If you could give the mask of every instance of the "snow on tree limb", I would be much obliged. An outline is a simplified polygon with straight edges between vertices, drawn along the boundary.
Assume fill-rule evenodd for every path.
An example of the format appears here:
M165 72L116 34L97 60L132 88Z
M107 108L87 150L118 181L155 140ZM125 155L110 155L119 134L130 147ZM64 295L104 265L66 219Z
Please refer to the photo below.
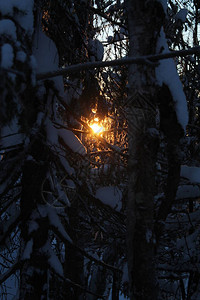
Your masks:
M4 282L13 274L20 268L20 264L18 260L5 272L5 273L0 275L0 284L2 284Z
M156 69L156 74L157 80L160 86L164 85L165 83L168 87L171 93L173 100L177 118L179 123L185 131L188 122L188 118L187 103L185 95L183 91L183 87L178 74L177 71L175 63L172 59L167 60L169 61L163 60L161 61L159 65ZM166 38L163 29L161 29L160 36L158 40L157 47L157 51L160 52L162 48L164 54L168 52L168 47Z
M36 76L37 80L42 80L46 79L63 75L64 76L65 75L90 69L98 68L102 68L106 67L115 66L134 64L146 64L151 65L155 67L157 62L161 60L167 59L179 56L179 57L183 57L188 55L197 54L197 56L200 52L200 47L198 46L185 50L173 51L166 53L153 55L149 55L140 57L131 57L119 59L108 61L104 61L88 62L88 63L72 65L65 68L53 71L41 73L38 73Z

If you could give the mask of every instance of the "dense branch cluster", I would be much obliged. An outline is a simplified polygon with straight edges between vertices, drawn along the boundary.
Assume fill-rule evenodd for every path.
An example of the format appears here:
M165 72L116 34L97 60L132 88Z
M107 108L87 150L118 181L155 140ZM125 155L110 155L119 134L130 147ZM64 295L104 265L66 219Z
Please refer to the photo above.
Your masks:
M169 1L168 6L163 5L164 1L133 1L80 0L60 1L32 0L11 0L6 4L0 2L0 96L1 100L0 117L0 290L2 300L8 299L9 293L19 299L110 299L119 299L120 294L127 298L140 300L169 299L198 299L200 292L199 258L200 254L199 223L200 172L199 139L200 120L199 109L199 38L198 31L200 7L198 1ZM103 128L102 132L94 133L89 125L98 121ZM150 291L153 285L156 291Z

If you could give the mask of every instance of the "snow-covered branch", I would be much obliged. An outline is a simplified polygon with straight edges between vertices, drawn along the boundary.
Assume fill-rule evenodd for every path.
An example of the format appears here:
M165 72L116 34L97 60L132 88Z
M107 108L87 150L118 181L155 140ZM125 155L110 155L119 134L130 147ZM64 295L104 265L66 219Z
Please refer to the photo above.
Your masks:
M11 266L13 267L11 267L4 273L0 275L0 284L2 284L4 282L13 274L19 269L20 265L19 261L18 261Z
M133 64L149 64L153 66L160 60L167 59L179 56L179 57L183 57L189 55L195 54L199 54L200 52L200 47L198 46L199 47L194 47L186 50L172 51L168 53L158 54L154 55L150 55L139 57L131 57L119 59L108 61L101 61L91 62L69 66L58 70L41 73L38 73L36 76L37 80L42 80L46 79L63 75L63 76L66 75L90 69L101 68L109 67L113 66L117 66Z

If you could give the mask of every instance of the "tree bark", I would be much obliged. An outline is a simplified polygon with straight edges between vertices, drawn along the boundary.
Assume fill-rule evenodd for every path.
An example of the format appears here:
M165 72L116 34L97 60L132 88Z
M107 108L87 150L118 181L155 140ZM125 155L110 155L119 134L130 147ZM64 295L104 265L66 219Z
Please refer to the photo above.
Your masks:
M20 282L20 299L26 300L33 299L47 299L48 289L48 280L47 276L48 268L48 257L44 251L42 250L48 240L48 235L49 223L46 215L42 216L38 210L38 205L44 204L41 193L42 193L41 189L44 179L45 181L47 170L47 164L45 163L46 157L46 152L43 144L39 139L33 144L31 153L34 159L25 161L23 168L21 202L21 213L22 217L21 228L21 258L23 262L20 272L21 273ZM24 259L23 255L26 246L32 239L32 251L30 251L30 257ZM33 220L38 227L31 233L30 225Z
M164 223L167 217L171 210L172 205L175 199L180 179L181 160L180 153L181 153L180 146L180 139L184 136L184 132L181 126L178 122L175 110L174 109L174 101L172 97L171 93L168 87L164 83L159 91L158 96L162 103L160 103L160 127L164 134L166 139L166 151L168 163L168 172L164 194L165 192L165 197L162 201L158 210L156 218L155 227L156 240L159 242L161 236L164 228Z
M129 186L127 210L127 248L130 290L130 299L138 300L157 299L157 284L154 267L154 236L153 231L154 209L155 181L155 168L158 143L158 137L156 127L156 86L155 71L153 66L135 65L129 67L129 86L127 105L127 114L129 126L129 146L130 156L128 165L129 169ZM155 54L156 48L156 42L160 29L164 15L163 9L159 3L155 1L135 0L136 1L127 0L126 5L130 43L130 56L141 56Z

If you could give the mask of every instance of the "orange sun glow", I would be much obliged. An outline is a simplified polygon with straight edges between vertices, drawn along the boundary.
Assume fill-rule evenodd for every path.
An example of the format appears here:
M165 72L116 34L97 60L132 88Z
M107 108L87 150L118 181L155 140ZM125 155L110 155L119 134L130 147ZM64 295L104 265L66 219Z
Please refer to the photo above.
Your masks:
M94 121L96 122L94 122L89 125L95 134L99 134L103 132L104 131L104 127L98 123L98 118L95 118Z

